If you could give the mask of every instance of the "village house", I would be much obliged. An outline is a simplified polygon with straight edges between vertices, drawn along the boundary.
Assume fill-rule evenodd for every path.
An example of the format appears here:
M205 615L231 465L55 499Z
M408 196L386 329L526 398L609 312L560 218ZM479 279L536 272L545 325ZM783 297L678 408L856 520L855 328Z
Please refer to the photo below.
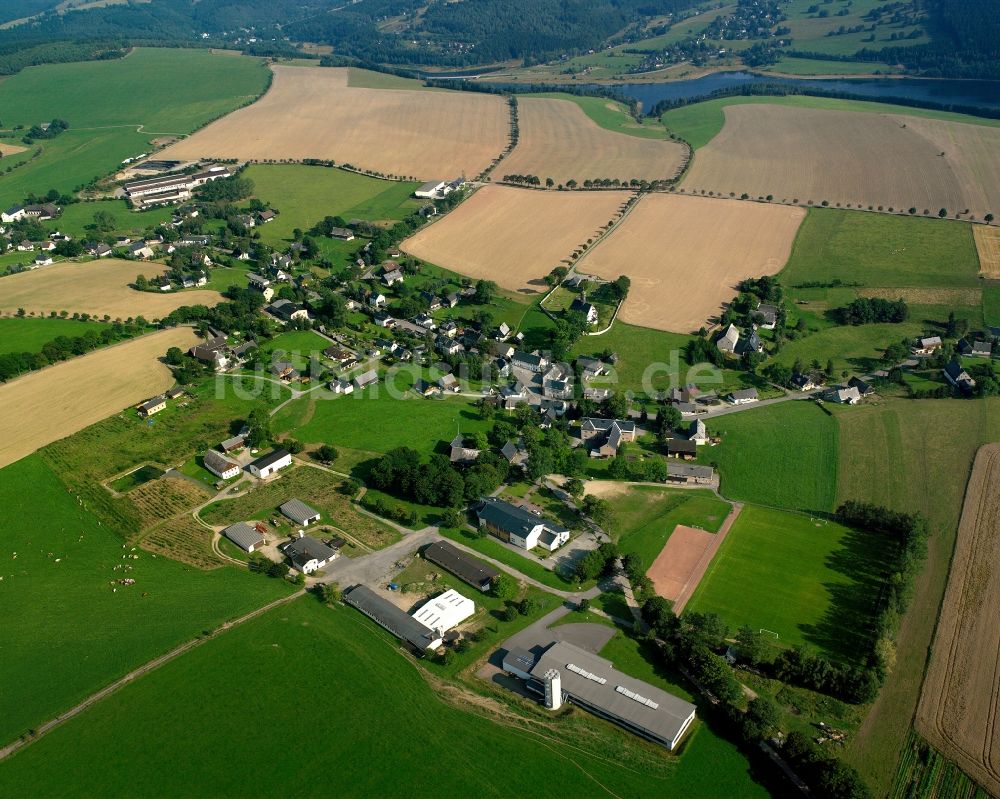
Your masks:
M511 358L512 365L518 368L525 369L532 372L539 373L543 372L549 366L550 362L547 358L535 352L527 352L519 350L515 350Z
M402 272L398 269L394 269L385 273L384 273L382 278L386 286L390 287L397 284L401 284L405 281Z
M918 339L916 344L912 349L913 355L924 356L928 356L932 354L942 347L943 343L940 336L933 336Z
M308 321L309 317L308 311L304 307L285 299L278 299L266 307L266 311L281 322L287 324L295 320Z
M594 418L588 417L581 420L580 435L582 441L588 446L592 457L606 458L615 456L623 443L635 441L637 430L635 422L628 420Z
M956 347L957 351L962 355L973 357L982 357L989 358L992 354L992 343L987 341L980 340L970 341L965 338L961 338Z
M857 388L853 387L836 387L829 390L825 396L828 401L838 404L855 405L861 401L861 394Z
M370 385L377 383L378 379L378 375L376 370L372 369L354 378L354 383L357 389L361 390Z
M44 254L40 254L35 257L34 262L34 267L47 266L54 264L54 258L50 255Z
M309 536L300 533L298 537L294 538L282 547L282 551L289 560L293 568L305 575L311 574L321 569L340 556L338 551Z
M354 389L354 385L350 382L343 379L338 378L331 380L328 384L328 388L333 394L344 395L353 393Z
M976 388L976 382L966 370L956 361L951 361L943 370L944 377L951 385L965 393L970 393Z
M97 258L109 257L113 252L113 248L103 242L91 246L87 248L88 255Z
M188 354L200 362L211 366L216 371L222 371L228 368L230 364L230 357L226 354L227 344L225 337L220 336L209 339L202 344L197 345L189 349Z
M764 303L759 303L753 315L761 329L772 330L776 327L779 310L776 305Z
M867 397L875 393L873 387L868 383L855 376L848 381L848 388L853 388L857 390L862 398Z
M734 405L742 405L757 402L759 398L757 390L753 388L732 391L727 397L728 401Z
M701 420L694 420L689 425L687 434L688 440L696 443L696 445L702 445L708 443L709 439L705 423Z
M271 222L276 218L276 212L270 209L266 209L259 212L257 216L258 222L264 224Z
M812 377L809 375L795 372L791 377L789 382L791 387L802 392L814 390L817 386Z
M548 551L554 551L569 540L569 531L560 525L526 510L494 497L484 497L474 509L479 522L479 526L500 540L528 550L539 547Z
M518 466L523 467L529 457L529 453L525 447L523 438L518 438L516 442L509 439L501 449L501 454L508 462L512 466Z
M442 391L448 391L454 393L458 393L461 389L460 384L453 374L449 373L441 376L437 382Z
M239 476L242 470L239 464L227 458L220 453L213 450L207 450L203 458L203 462L206 469L222 479L227 480Z
M669 438L666 443L666 448L668 457L673 457L685 460L694 460L697 456L697 442L684 438Z

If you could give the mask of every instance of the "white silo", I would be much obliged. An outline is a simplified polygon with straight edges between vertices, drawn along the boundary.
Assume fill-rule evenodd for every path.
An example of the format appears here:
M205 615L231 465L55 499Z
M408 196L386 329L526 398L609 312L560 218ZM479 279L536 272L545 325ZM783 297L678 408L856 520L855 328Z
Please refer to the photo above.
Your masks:
M545 706L550 709L555 710L560 709L562 702L561 675L558 669L550 669L544 673L545 689Z

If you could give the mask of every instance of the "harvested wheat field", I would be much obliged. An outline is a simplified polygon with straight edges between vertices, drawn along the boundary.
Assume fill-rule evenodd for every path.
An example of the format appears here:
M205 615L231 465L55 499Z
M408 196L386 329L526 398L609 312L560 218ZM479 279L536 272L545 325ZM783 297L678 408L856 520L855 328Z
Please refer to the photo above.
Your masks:
M82 429L170 387L174 382L171 372L159 360L170 347L190 348L198 339L192 329L184 327L164 330L85 355L24 376L0 386L0 407L8 410L0 416L0 468L30 454L39 448Z
M498 96L465 92L438 92L348 87L348 69L275 66L272 87L256 102L221 119L159 153L158 158L183 160L204 157L252 160L322 158L389 175L429 180L477 175L504 151L509 141L509 111L506 101Z
M638 202L619 227L577 264L579 272L613 279L624 273L631 278L631 291L619 315L622 321L646 327L685 333L699 328L720 312L721 306L737 293L736 285L743 278L777 274L784 266L805 211L800 208L733 200L720 200L651 193Z
M1000 128L903 116L787 107L764 104L726 106L723 130L698 152L683 185L689 192L712 191L723 196L746 193L754 197L771 195L778 201L869 207L927 210L935 216L942 207L952 215L967 209L978 218L1000 206Z
M532 294L548 290L543 278L611 221L631 195L626 192L548 192L500 186L485 186L441 220L423 228L401 245L401 249L414 256L474 278L486 278L509 290Z
M859 296L892 300L902 299L911 304L917 305L979 306L982 302L982 288L945 288L895 287L891 288L879 287L877 288L859 288L857 292Z
M518 99L519 143L498 168L497 173L531 175L553 179L558 185L574 179L581 184L587 179L604 178L617 178L627 182L633 178L651 180L668 179L676 176L684 164L687 153L685 145L672 141L640 138L603 129L587 116L577 104L569 100L523 97Z
M974 226L974 237L980 263L980 274L987 278L994 279L1000 279L1000 228L992 227Z
M163 265L113 259L105 259L91 262L61 262L51 266L4 277L0 297L0 312L13 313L22 307L28 313L47 316L52 311L80 312L100 316L108 315L113 319L125 319L141 315L150 320L160 319L182 305L216 305L222 298L218 292L210 290L191 290L165 293L139 292L129 286L139 274L154 275L166 269Z
M923 686L915 727L926 739L994 795L1000 795L1000 679L1000 613L1000 493L1000 444L989 444L979 450L968 486L955 552L926 680Z

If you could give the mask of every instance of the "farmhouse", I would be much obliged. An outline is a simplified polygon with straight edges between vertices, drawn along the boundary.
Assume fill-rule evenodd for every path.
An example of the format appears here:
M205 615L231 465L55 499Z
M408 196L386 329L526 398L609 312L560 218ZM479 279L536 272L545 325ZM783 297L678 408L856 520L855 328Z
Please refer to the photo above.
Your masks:
M992 342L979 340L971 342L965 338L961 338L956 347L960 354L973 357L982 357L989 358L992 354Z
M522 351L516 350L511 357L512 365L535 373L543 372L549 365L549 360L536 352L529 353Z
M714 469L709 466L695 465L683 463L669 462L667 466L668 474L668 482L692 485L709 485L713 483L715 476Z
M329 390L335 394L351 394L354 390L354 385L349 381L338 378L330 381L328 385Z
M424 550L423 555L425 559L440 566L456 576L460 579L485 593L490 590L493 581L500 574L497 570L464 553L448 542L440 541L431 544Z
M242 470L239 464L230 460L223 455L213 450L207 450L204 456L203 462L206 469L222 479L230 479L238 476Z
M860 402L862 397L860 391L855 387L848 387L846 388L838 387L830 390L826 395L828 401L838 404L856 405Z
M857 389L861 397L866 397L872 395L874 392L874 388L868 383L853 375L848 382L848 387Z
M429 181L417 188L414 192L415 197L423 199L441 199L449 193L455 188L454 183L450 183L445 181Z
M442 638L393 604L364 585L357 585L344 592L343 597L344 601L358 610L410 646L416 654L423 656L428 649L433 650L441 646Z
M44 254L40 254L34 258L34 266L38 267L41 266L48 266L53 264L54 260L51 255Z
M97 258L103 258L111 255L113 251L113 248L103 242L94 245L87 248L88 255Z
M951 361L943 370L944 377L953 386L966 393L970 393L976 386L976 382L966 370L957 361Z
M736 405L749 404L755 402L759 399L757 390L753 388L732 391L728 396L728 400L731 404Z
M816 388L816 384L810 375L795 372L791 377L789 382L791 387L803 392L812 390Z
M330 230L329 237L344 241L351 241L355 239L355 235L353 231L348 228L335 227Z
M304 307L285 299L279 299L266 307L266 311L281 322L286 323L296 320L308 321L309 317L308 311Z
M404 278L402 272L398 269L394 269L383 274L383 280L386 286L390 287L394 285L404 283Z
M779 308L773 304L759 303L753 315L758 321L760 328L768 330L772 330L776 327Z
M298 537L293 539L282 547L282 550L294 568L303 574L310 574L322 568L340 556L337 551L311 537L300 533Z
M592 418L588 417L581 420L581 440L588 443L592 457L612 457L617 454L622 443L634 441L636 437L637 429L633 421L627 420Z
M166 397L161 395L153 398L145 402L138 407L138 413L140 417L147 418L165 409L166 407Z
M260 479L268 478L280 470L292 465L292 456L288 451L282 448L278 448L267 454L253 461L247 466L247 470L254 476Z
M279 507L280 512L287 518L299 525L306 526L320 519L320 513L297 499L290 499Z
M377 383L378 377L376 370L372 369L354 378L354 383L357 389L361 390L374 383Z
M434 633L440 636L459 625L475 613L475 605L473 601L463 596L453 589L449 589L439 596L431 599L412 614L413 618Z
M503 541L528 550L538 546L552 552L569 540L569 531L560 525L516 506L493 497L486 497L481 499L475 510L481 528L485 528L488 532Z
M943 345L942 339L938 336L932 336L918 339L916 344L912 350L914 355L928 356L932 354Z
M239 522L225 528L221 534L246 552L251 553L264 546L266 542L264 538L256 528L245 522Z
M696 709L694 705L647 683L615 670L612 662L567 642L553 642L538 658L525 650L507 652L502 663L505 670L524 679L527 675L527 687L545 698L546 706L555 711L565 699L642 737L673 750L694 720Z

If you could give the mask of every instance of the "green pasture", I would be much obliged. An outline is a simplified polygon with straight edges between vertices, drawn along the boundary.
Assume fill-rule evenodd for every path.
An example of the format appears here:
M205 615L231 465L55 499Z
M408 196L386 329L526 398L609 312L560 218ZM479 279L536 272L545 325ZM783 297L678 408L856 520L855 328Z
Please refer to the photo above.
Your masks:
M80 336L89 331L101 331L105 326L98 322L84 322L72 319L28 318L9 317L0 319L0 355L15 352L39 352L42 346L60 336L75 337Z
M891 552L886 541L873 534L856 532L825 519L749 505L744 508L701 581L687 609L693 611L718 613L733 631L743 625L777 634L777 646L808 644L841 661L862 662L872 633L871 624L885 564Z
M670 134L659 121L648 117L643 117L641 121L635 121L624 104L607 98L599 97L580 96L557 92L546 92L519 97L519 102L530 103L532 98L537 97L569 100L577 104L592 121L602 128L615 132L642 138L661 139L669 138Z

